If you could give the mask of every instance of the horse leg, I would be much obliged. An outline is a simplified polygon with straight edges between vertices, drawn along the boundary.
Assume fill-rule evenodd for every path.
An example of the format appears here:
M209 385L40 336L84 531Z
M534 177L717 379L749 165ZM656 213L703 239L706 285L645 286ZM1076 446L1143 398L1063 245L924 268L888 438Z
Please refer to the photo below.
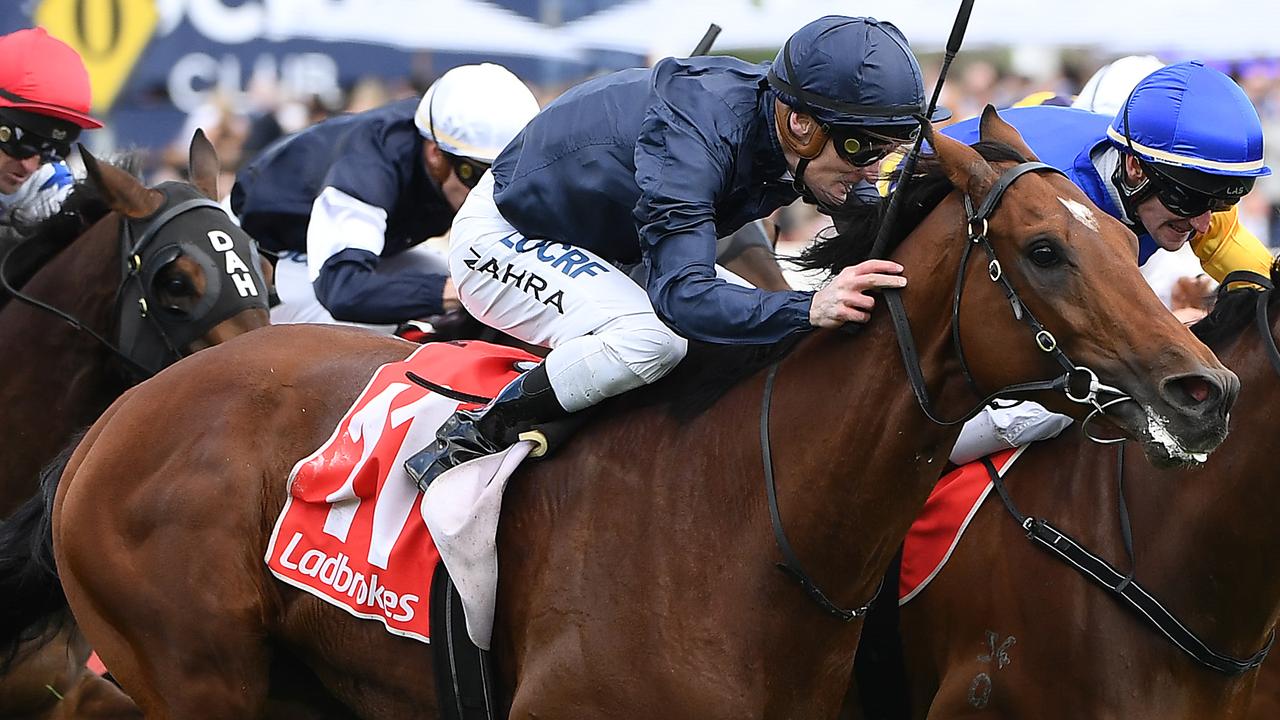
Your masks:
M270 653L264 640L271 612L262 574L245 570L262 565L263 542L244 542L260 536L261 494L242 490L262 485L261 477L208 457L185 462L192 455L179 451L162 455L176 459L149 467L128 451L91 434L80 446L64 474L54 510L55 555L69 603L85 635L147 718L203 718L209 720L251 718L262 715L268 689Z
M172 718L251 718L261 716L267 692L269 653L262 639L262 608L249 605L238 608L223 608L220 614L207 593L176 591L158 579L133 586L124 577L114 582L102 575L116 574L108 567L101 576L82 569L80 548L73 546L59 553L59 566L74 568L64 574L64 586L83 630L122 686L144 711L145 717L157 720ZM240 584L228 568L210 569L209 579L216 578L220 588ZM114 548L105 552L133 565L124 548ZM251 586L232 590L238 596L252 591ZM171 597L167 607L155 603L156 598Z
M19 658L0 679L0 718L78 718L82 720L97 718L130 717L126 710L133 708L133 717L142 717L135 706L114 686L109 687L122 703L90 702L87 693L92 678L109 685L89 671L84 665L90 653L87 645L73 625L59 631L51 638L37 641L20 650ZM92 693L105 700L111 693Z
M121 690L109 681L85 669L77 680L73 688L66 694L49 720L139 720L143 717L141 709Z

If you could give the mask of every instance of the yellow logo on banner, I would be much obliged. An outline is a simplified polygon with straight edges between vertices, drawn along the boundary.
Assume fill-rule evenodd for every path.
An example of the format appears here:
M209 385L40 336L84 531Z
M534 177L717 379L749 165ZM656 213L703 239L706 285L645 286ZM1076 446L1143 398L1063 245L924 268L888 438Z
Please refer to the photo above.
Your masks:
M158 22L155 0L42 0L34 15L35 22L78 51L83 59L89 74L93 97L93 109L105 113L111 106L142 52L148 44Z

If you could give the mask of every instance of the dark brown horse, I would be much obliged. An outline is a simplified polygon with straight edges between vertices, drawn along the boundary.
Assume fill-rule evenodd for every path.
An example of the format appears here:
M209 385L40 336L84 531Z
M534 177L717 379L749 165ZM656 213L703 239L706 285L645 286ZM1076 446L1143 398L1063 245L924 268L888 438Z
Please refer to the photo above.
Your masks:
M1224 674L1198 664L1126 606L1077 571L1030 542L994 492L976 514L943 570L901 610L900 623L914 718L1148 718L1161 720L1247 717L1274 718L1280 665L1274 657L1260 670ZM1241 289L1222 297L1212 315L1194 329L1241 378L1244 391L1232 414L1235 431L1206 465L1161 474L1137 461L1136 447L1128 450L1123 467L1123 490L1131 522L1135 578L1213 651L1245 660L1266 646L1280 616L1280 574L1276 570L1280 530L1270 514L1280 500L1279 439L1273 429L1280 394L1280 376L1268 357L1280 319L1276 300L1270 300L1270 327L1255 326L1255 292ZM1130 569L1119 519L1116 450L1089 443L1074 432L1028 448L1004 478L1016 507L1027 515L1046 519L1126 574ZM1255 680L1270 690L1252 716L1247 713Z
M215 204L218 160L209 142L198 131L189 149L191 185L173 183L149 190L130 174L83 153L89 183L76 187L62 213L42 225L2 266L23 299L9 298L0 311L0 344L9 349L0 360L0 432L9 439L0 473L0 517L36 492L39 469L139 377L184 355L268 323L263 278L253 277L255 293L237 293L230 277L219 277L233 261L224 255L229 248L255 273L260 272L248 238L233 227ZM115 687L84 669L89 647L70 630L0 677L0 717L125 718L138 711ZM139 299L148 303L153 317L141 317ZM208 233L224 232L215 248ZM83 330L67 322L69 318L83 324ZM138 260L128 266L126 253ZM53 255L43 263L32 258ZM221 302L209 300L216 291Z
M259 274L253 294L240 295L224 271L229 259L212 245L208 232L221 232L218 248L229 248L232 238L246 249L252 244L215 204L218 161L211 145L199 131L192 140L190 170L193 184L169 183L150 190L128 173L83 153L90 185L77 187L69 201L77 209L51 219L4 263L7 270L51 246L66 245L21 285L21 295L56 309L84 325L82 330L48 309L9 299L0 310L0 346L10 349L0 357L0 434L9 440L0 469L0 518L34 493L39 471L67 443L73 432L88 425L131 384L177 358L268 323L264 282ZM138 271L128 272L123 246L131 238L135 245L150 227L155 231L137 251ZM168 209L203 198L208 204L196 205L158 226ZM239 249L252 274L262 273L257 259ZM150 317L140 318L139 298L150 304ZM212 307L208 297L216 288L221 302Z
M285 689L267 669L286 660L307 667L320 682L306 694L339 702L360 718L436 717L429 647L363 622L271 578L262 561L293 463L322 444L377 366L407 356L411 345L337 327L271 327L192 356L125 394L93 425L59 476L51 472L46 525L69 606L104 660L151 718L244 718L261 716L266 700ZM661 399L706 381L693 365L662 387L612 404L559 455L528 466L513 479L499 533L501 573L495 652L512 718L814 718L834 715L847 684L861 623L834 620L778 567L757 431L767 373L756 372L695 417L677 417ZM950 343L951 287L970 237L958 187L976 200L1007 189L988 226L993 250L1022 294L1018 309L1039 318L1073 359L1141 401L1113 421L1163 460L1172 449L1205 453L1219 443L1236 381L1140 284L1133 235L1089 206L1085 196L1061 175L1034 172L1001 189L1002 170L962 144L937 137L938 167L916 186L893 256L905 265L912 285L901 295L914 326L924 375L939 407L959 410L973 401ZM888 318L882 312L859 337L818 331L800 340L777 366L770 441L782 522L804 567L827 595L846 606L866 601L934 481L957 432L927 421L910 390ZM1059 373L1019 319L984 261L966 271L959 325L974 383L985 390ZM1030 154L1014 131L991 113L983 135ZM1147 437L1148 417L1161 417L1170 434L1164 445ZM1042 399L1083 417L1082 409L1055 396Z

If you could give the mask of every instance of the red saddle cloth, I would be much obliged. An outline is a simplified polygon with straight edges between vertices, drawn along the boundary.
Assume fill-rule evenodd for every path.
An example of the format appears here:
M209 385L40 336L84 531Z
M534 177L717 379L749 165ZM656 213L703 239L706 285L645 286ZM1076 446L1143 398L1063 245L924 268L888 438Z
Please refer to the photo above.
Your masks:
M322 447L296 463L289 477L289 496L274 529L265 560L274 576L358 617L378 620L391 633L430 642L427 607L431 578L440 557L421 514L423 495L402 468L405 458L433 441L437 428L459 407L476 407L434 392L406 378L409 371L434 383L472 396L491 397L519 374L518 362L536 362L540 359L518 349L473 341L424 345L403 361L381 365Z
M979 460L960 467L940 479L928 499L924 508L911 526L904 544L899 581L899 605L904 604L920 593L941 570L959 542L970 521L992 489L993 485L984 466ZM994 454L988 457L1002 477L1027 446Z

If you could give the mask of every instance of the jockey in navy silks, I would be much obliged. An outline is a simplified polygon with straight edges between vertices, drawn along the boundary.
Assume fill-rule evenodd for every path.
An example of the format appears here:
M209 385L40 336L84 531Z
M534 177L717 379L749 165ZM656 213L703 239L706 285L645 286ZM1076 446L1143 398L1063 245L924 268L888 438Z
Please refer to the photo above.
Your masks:
M1230 271L1248 269L1269 277L1272 256L1265 246L1239 222L1237 204L1253 187L1256 178L1271 174L1263 161L1263 133L1258 115L1247 96L1228 76L1192 60L1157 69L1139 81L1114 117L1061 107L1016 108L1000 112L1001 117L1015 126L1040 160L1065 171L1100 209L1129 226L1138 236L1138 264L1145 264L1158 250L1174 251L1189 243L1208 274L1220 282ZM1071 421L1030 402L1010 408L988 409L967 424L950 459L958 464L1001 450L1059 434ZM968 144L978 141L978 118L948 126L943 132Z
M432 84L421 100L407 99L358 114L338 116L276 142L238 173L229 204L243 227L266 249L282 254L276 268L277 291L282 301L272 312L272 322L341 322L380 326L389 331L401 322L440 314L457 299L442 259L433 267L428 256L407 250L448 230L459 207L497 155L539 109L530 89L504 67L489 63L453 68Z
M927 105L920 68L900 30L870 18L828 16L808 24L791 37L772 63L751 64L729 57L666 58L649 69L626 70L580 84L546 107L500 155L458 214L451 233L450 271L464 306L481 321L529 343L552 348L544 362L511 383L490 405L476 412L459 412L441 428L439 440L406 462L409 472L423 486L450 466L508 447L523 428L557 419L663 377L686 355L687 339L723 344L768 344L811 329L865 321L873 303L868 290L906 285L898 264L878 259L849 268L818 292L766 292L731 282L715 265L716 240L802 196L825 207L839 206L852 194L875 193L867 179L877 161L917 136ZM641 287L613 266L642 261L646 277Z
M21 239L26 230L39 221L57 212L74 185L74 179L64 161L82 129L100 128L103 124L88 115L91 105L91 91L88 73L81 58L74 49L50 35L41 27L11 33L0 38L0 239L9 244Z

